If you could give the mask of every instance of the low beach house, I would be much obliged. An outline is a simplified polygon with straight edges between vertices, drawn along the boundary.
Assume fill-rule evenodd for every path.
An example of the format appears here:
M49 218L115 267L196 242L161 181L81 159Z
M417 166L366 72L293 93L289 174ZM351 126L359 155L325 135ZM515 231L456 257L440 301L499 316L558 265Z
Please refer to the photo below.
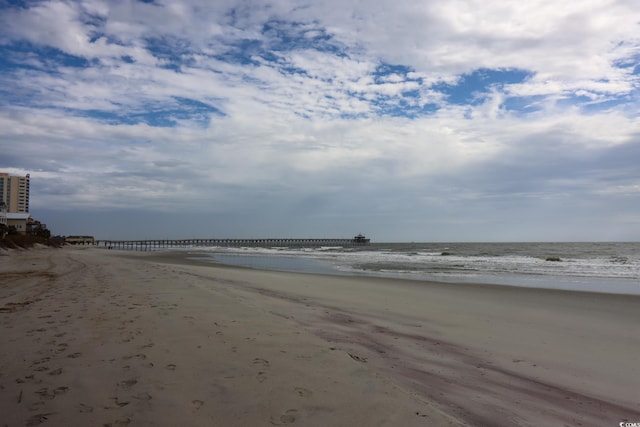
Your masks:
M6 225L9 227L13 226L19 234L27 234L27 225L31 219L31 215L28 213L14 213L8 212L10 213L6 213Z
M69 236L65 238L65 243L70 244L74 244L91 245L95 244L95 238L92 236Z

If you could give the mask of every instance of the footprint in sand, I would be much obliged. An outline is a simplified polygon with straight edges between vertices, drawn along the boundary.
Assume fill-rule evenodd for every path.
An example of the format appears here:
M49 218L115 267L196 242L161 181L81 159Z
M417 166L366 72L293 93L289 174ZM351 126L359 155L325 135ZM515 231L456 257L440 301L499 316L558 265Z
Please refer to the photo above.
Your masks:
M56 387L58 388L54 389L54 394L57 395L64 394L68 392L69 388L70 387L62 386L60 387Z
M367 358L365 357L360 356L349 353L348 354L353 360L364 363L367 363Z
M112 423L110 423L104 424L104 427L125 427L131 424L131 419L127 418L124 419L118 420L117 420Z
M256 358L253 360L253 364L259 365L267 367L270 365L269 361L261 358Z
M63 386L61 387L57 387L57 388L53 390L49 390L49 388L44 388L40 389L35 392L36 394L40 395L41 399L46 400L50 400L54 399L54 398L59 395L64 394L70 389L67 387Z
M50 416L56 413L43 413L41 414L37 414L29 418L26 423L26 426L35 426L39 425L48 420L49 416Z
M127 380L124 380L119 382L118 385L122 388L126 390L128 390L132 388L136 383L137 385L137 380L135 379L131 379Z
M34 380L35 376L35 374L29 374L31 375L26 375L23 380L19 379L16 379L16 382L19 383L23 383L27 381Z
M143 393L139 393L133 396L132 397L137 400L143 402L149 402L152 398L152 397L149 393L145 392L141 392Z
M80 403L77 407L78 411L81 413L92 413L94 409L93 408L92 406L87 405Z
M120 401L117 396L115 397L110 398L110 400L113 400L116 406L119 407L123 407L129 405L129 402L127 401Z
M49 357L46 357L39 359L33 362L32 362L31 366L32 366L44 363L49 361L50 359Z
M271 424L275 425L290 424L295 423L298 412L296 409L288 409L287 411L278 418L272 416L271 419Z
M31 411L35 411L37 410L45 404L45 402L41 401L37 401L29 405L28 409Z
M133 358L136 358L142 360L146 359L148 357L144 354L134 354L136 355L131 355L123 356L122 359L125 360L129 360Z
M297 387L293 390L295 390L297 394L301 397L309 397L313 394L312 391L309 390L305 388L299 387Z

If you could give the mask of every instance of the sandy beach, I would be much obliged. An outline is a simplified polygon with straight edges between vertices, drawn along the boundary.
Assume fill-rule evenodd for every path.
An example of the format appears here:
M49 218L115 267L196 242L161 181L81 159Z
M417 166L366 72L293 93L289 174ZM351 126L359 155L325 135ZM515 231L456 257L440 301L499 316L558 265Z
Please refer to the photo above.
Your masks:
M259 426L263 425L350 426L617 426L623 421L640 423L640 297L468 284L444 284L394 279L329 276L261 271L187 261L182 254L121 252L94 248L38 249L0 253L0 426Z

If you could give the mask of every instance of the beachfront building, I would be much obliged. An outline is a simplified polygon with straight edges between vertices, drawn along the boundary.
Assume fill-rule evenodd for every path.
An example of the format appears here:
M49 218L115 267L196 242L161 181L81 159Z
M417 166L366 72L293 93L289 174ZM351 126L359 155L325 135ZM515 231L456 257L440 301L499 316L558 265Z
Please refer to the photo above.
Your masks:
M29 227L32 221L31 215L28 213L12 213L10 212L6 214L7 222L7 227L15 227L15 229L18 233L23 235L28 233Z
M69 236L64 239L66 244L81 245L92 245L96 243L95 238L92 236Z
M4 238L8 230L7 221L7 212L6 205L2 202L0 202L0 239Z
M29 201L30 175L22 176L14 176L0 172L0 204L3 203L6 205L8 213L29 213Z

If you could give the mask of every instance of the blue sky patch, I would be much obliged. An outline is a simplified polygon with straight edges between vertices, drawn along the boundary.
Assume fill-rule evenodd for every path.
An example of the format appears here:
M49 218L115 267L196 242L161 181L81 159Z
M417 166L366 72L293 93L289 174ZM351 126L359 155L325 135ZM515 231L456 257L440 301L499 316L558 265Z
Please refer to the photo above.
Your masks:
M383 83L388 82L390 77L395 76L403 77L402 78L403 81L414 81L421 82L421 79L409 78L407 75L410 73L416 71L412 68L407 66L396 64L382 63L377 66L373 74L376 83Z
M16 7L25 9L28 7L27 2L26 2L22 0L3 0L1 1L0 2L0 10L3 9L15 8Z
M394 117L404 117L412 119L431 114L438 111L439 107L437 104L429 103L422 105L403 98L398 99L386 98L375 101L374 103L376 112L379 114Z
M182 66L190 64L192 51L190 42L188 40L175 37L163 37L161 38L149 38L145 39L146 47L152 55L164 61L163 68L171 69L179 72Z
M331 35L327 34L326 30L315 22L307 23L272 20L263 24L262 34L267 37L264 42L266 50L275 51L290 51L300 49L311 49L323 52L329 52L340 56L344 55L344 48L338 45Z
M296 50L310 49L322 52L328 52L338 56L345 56L346 54L343 50L324 29L313 23L309 24L294 22L272 20L265 23L262 28L263 39L253 39L247 38L234 41L224 41L227 48L225 52L214 56L219 60L230 63L245 65L259 65L260 61L256 58L261 58L268 62L279 63L281 59L280 52L290 52ZM299 73L303 70L295 69L284 69L285 72Z
M186 120L198 123L202 125L208 124L211 115L223 116L225 115L222 111L215 107L193 99L178 97L174 97L172 101L168 101L165 103L151 103L134 111L125 109L115 111L95 110L80 110L66 109L71 113L80 116L90 117L111 124L123 124L132 125L142 123L155 127L175 127L178 121Z
M442 83L432 86L432 89L441 92L446 95L448 101L455 104L462 105L479 105L485 100L491 89L495 87L500 88L504 87L505 85L521 83L533 76L533 73L528 71L515 69L489 69L481 68L467 74L463 74L455 84Z
M262 56L264 52L262 47L262 43L258 40L252 39L242 39L232 43L227 43L227 50L223 53L214 55L214 58L224 62L243 65L259 65L259 61L255 57Z
M50 71L54 71L59 67L88 67L92 62L84 58L65 53L58 49L40 45L36 46L28 42L21 41L6 45L0 44L0 71L11 69L46 69Z
M635 75L639 73L640 67L640 54L638 55L634 55L630 57L615 61L613 65L618 68L625 69L633 69L632 74Z

